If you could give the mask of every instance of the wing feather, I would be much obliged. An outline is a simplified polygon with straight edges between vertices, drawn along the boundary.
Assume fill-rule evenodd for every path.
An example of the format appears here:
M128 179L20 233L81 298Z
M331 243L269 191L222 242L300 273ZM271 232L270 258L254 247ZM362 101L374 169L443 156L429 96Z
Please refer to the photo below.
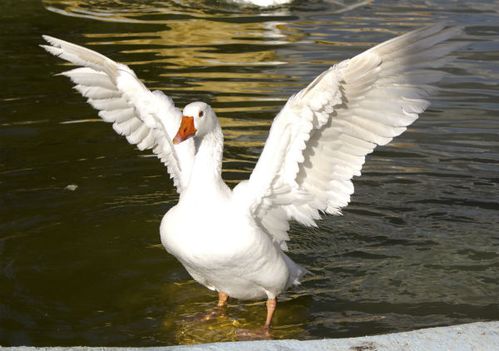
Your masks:
M105 121L112 124L113 129L119 134L126 137L128 142L136 145L141 150L151 149L166 166L179 194L187 184L194 156L194 148L193 141L189 140L178 146L173 145L171 141L180 123L181 114L170 98L158 91L152 92L146 88L129 67L115 62L96 52L68 42L48 36L42 36L51 45L40 45L48 52L81 67L69 70L60 74L68 77L75 84L74 88L86 98L89 104L99 111L99 116Z

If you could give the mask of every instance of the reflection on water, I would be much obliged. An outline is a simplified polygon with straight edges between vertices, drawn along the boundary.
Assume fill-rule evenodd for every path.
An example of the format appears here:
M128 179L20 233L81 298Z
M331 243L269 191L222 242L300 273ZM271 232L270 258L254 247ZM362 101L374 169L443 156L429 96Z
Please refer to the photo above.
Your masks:
M175 343L180 344L207 343L211 342L247 340L246 334L256 334L261 331L262 319L266 312L265 301L241 303L237 301L229 301L228 307L222 311L218 310L214 307L215 293L208 300L205 294L201 292L198 284L191 280L184 283L169 284L163 287L163 294L178 303L173 311L163 319L163 329L165 333L175 331ZM302 304L306 303L307 297L295 293L282 299L281 309L276 317L276 325L271 331L270 338L281 339L293 337L302 339L310 337L305 326L305 321L309 317L304 306L290 306L286 303L291 299L300 300ZM258 335L259 339L263 335Z
M447 19L465 24L471 48L457 53L457 60L446 68L449 74L431 108L402 137L368 157L363 176L355 180L356 192L343 217L326 217L318 229L292 226L291 256L311 271L301 286L282 297L275 318L272 338L314 338L356 336L499 318L497 273L499 268L498 234L499 95L496 84L499 79L499 16L496 4L488 1L428 1L424 2L297 0L290 6L261 10L216 0L188 1L46 0L39 2L21 2L14 14L0 2L0 20L8 25L0 41L5 50L0 63L10 69L2 76L5 88L0 93L4 113L0 114L0 202L0 345L72 345L145 346L238 340L241 330L259 328L265 314L264 303L231 301L225 315L206 321L201 317L214 310L215 294L193 282L181 266L159 245L158 228L162 214L177 202L177 196L158 160L132 149L89 109L65 79L50 76L67 68L37 48L42 32L86 45L132 67L150 88L164 90L181 106L195 99L213 104L221 120L226 140L224 177L232 186L249 175L258 157L273 117L289 97L329 66L393 36L424 24ZM69 185L77 186L74 191L63 190Z

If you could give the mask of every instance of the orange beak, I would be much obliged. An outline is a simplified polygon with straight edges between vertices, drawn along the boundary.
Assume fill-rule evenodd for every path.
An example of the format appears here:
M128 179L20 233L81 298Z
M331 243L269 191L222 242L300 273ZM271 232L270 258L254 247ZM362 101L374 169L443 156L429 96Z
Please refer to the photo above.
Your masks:
M183 115L179 129L176 135L173 139L173 144L178 144L186 140L191 137L195 134L197 130L194 126L194 117L184 116Z

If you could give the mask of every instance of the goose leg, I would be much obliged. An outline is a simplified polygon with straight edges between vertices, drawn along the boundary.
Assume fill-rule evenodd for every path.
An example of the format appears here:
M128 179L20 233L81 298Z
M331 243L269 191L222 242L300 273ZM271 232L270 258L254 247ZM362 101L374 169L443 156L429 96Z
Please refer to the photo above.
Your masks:
M255 330L253 329L241 329L236 332L240 340L250 340L267 339L271 338L270 328L273 316L276 309L277 303L277 298L268 299L266 303L267 311L267 315L265 323L263 327Z
M277 298L273 298L275 299L268 299L266 303L267 309L267 315L265 324L263 328L267 331L271 328L270 327L274 313L276 309L277 303Z
M224 316L225 314L225 307L227 303L229 296L229 295L223 292L218 292L218 301L217 306L210 311L201 315L200 319L206 321L214 319L220 316Z
M229 295L223 292L218 292L218 300L217 307L224 307L226 304L229 297Z

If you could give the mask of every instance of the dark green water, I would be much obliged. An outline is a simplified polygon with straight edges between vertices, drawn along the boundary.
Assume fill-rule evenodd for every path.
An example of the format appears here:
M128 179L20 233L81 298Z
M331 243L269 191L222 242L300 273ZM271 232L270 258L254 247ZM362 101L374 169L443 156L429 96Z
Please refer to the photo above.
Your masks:
M355 180L356 192L343 217L326 217L318 230L294 226L291 232L291 256L312 272L300 287L284 295L275 318L274 338L314 338L359 336L499 318L499 4L488 1L424 1L379 1L347 11L327 1L299 1L292 6L266 11L240 8L217 1L65 0L1 0L0 5L0 104L0 345L86 345L143 346L229 340L235 340L238 328L254 328L263 322L264 304L232 301L226 317L203 323L194 317L214 305L215 295L192 281L179 263L160 246L158 225L162 216L178 199L163 166L155 159L134 149L112 131L72 89L66 78L52 76L68 67L39 48L42 33L86 45L131 66L150 88L165 90L181 106L193 100L203 100L215 106L226 135L224 178L233 185L248 176L262 147L269 124L289 95L305 86L314 77L329 66L393 36L425 24L448 19L464 24L470 47L457 53L457 60L446 68L449 73L431 107L402 137L368 157L363 176ZM75 191L65 190L67 185L78 185Z

